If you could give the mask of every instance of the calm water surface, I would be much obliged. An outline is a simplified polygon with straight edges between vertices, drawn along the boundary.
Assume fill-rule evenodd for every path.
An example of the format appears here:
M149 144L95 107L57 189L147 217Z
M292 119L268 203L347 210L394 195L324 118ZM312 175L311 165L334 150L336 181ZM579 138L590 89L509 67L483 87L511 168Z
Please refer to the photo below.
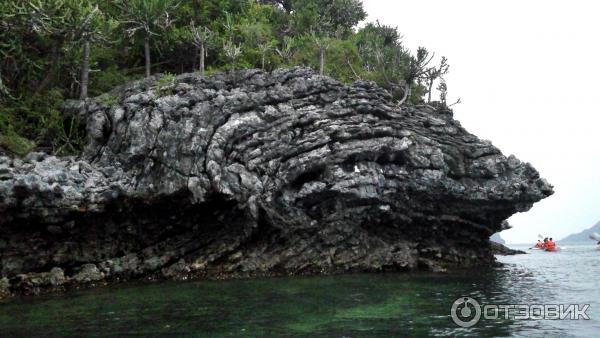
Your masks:
M565 250L555 253L534 251L530 254L498 258L506 265L501 268L446 275L365 274L319 277L301 277L228 281L170 282L151 284L132 284L63 294L13 300L0 304L0 337L238 337L385 337L418 336L534 336L588 337L600 336L600 252L593 246L568 246ZM464 329L455 325L450 318L450 308L455 299L464 295L470 296L485 304L510 304L537 303L560 304L590 304L589 320L534 321L484 320L472 328Z

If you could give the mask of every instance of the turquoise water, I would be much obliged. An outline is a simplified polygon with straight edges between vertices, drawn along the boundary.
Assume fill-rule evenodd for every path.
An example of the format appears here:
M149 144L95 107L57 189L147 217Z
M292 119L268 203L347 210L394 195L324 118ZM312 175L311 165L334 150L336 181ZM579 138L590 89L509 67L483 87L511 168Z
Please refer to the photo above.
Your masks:
M361 274L319 277L301 277L224 281L168 282L149 284L130 284L97 289L13 300L0 304L0 337L155 337L376 337L431 336L579 336L591 337L600 334L600 293L598 279L600 272L600 252L593 246L568 247L557 254L535 251L528 255L498 258L507 265L501 268L443 275L427 274ZM539 320L535 321L497 320L483 320L472 328L460 328L451 321L450 310L453 302L460 296L470 296L484 304L563 303L590 303L589 320Z

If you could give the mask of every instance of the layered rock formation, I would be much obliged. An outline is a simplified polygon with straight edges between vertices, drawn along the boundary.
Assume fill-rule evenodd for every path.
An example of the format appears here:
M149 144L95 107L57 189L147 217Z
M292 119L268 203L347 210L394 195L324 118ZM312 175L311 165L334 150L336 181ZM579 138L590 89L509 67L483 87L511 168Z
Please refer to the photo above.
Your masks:
M447 110L423 106L396 107L387 92L366 81L347 86L303 68L266 73L254 70L202 79L192 73L179 76L172 83L151 78L123 87L87 103L88 144L82 156L62 158L34 153L23 159L0 158L0 272L5 292L27 292L73 284L145 277L183 278L332 272L431 269L488 264L493 261L488 239L514 213L528 210L534 203L552 194L552 188L531 165L504 155L490 143L467 133Z
M526 252L525 251L512 249L502 244L492 241L490 242L492 253L495 255L508 256L513 255L526 254Z

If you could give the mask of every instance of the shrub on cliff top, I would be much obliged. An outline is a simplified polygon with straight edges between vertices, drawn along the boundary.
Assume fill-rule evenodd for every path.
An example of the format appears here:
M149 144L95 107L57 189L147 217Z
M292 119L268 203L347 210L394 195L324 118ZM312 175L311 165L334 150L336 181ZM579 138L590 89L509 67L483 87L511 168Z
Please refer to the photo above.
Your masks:
M202 69L209 73L239 68L265 68L269 70L300 65L312 67L345 83L361 79L374 81L391 92L395 98L418 104L428 98L443 72L435 69L403 47L398 29L372 22L358 29L357 24L366 18L361 0L175 0L128 1L29 0L0 1L0 112L15 134L33 141L40 148L56 152L77 152L80 136L73 121L59 110L63 99L85 97L86 87L90 95L99 95L119 84L154 72L176 74ZM82 42L93 42L92 36L102 35L103 44L93 43L87 48L82 48ZM198 27L208 34L200 38L192 33ZM93 18L98 24L87 24ZM88 27L83 36L82 27Z

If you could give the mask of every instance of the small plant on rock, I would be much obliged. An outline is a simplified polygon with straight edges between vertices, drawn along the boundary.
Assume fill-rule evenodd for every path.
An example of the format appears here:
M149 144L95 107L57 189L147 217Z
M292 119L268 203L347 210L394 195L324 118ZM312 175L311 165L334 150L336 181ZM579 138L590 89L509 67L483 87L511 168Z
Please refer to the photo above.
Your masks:
M167 95L171 95L173 92L174 87L176 83L176 77L175 75L170 73L166 73L163 77L156 82L156 90L158 95L160 96Z

